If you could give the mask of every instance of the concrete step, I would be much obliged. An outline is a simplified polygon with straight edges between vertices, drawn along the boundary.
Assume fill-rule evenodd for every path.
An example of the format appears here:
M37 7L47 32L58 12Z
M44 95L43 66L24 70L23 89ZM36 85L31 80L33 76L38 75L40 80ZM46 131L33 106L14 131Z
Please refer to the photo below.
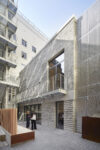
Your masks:
M0 141L3 141L1 142L6 141L6 136L4 132L0 126Z

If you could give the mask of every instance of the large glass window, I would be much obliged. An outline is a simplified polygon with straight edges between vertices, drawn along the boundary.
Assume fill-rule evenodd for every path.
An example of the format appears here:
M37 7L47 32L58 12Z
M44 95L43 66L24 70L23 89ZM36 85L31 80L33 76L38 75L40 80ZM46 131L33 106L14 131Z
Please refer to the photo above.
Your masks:
M49 89L50 91L54 90L59 89L59 88L64 89L64 52L61 53L56 57L49 62Z
M34 112L36 113L37 123L40 124L41 124L41 104L36 104L32 105L24 106L24 115L26 120L26 112L29 111L30 111L30 114Z

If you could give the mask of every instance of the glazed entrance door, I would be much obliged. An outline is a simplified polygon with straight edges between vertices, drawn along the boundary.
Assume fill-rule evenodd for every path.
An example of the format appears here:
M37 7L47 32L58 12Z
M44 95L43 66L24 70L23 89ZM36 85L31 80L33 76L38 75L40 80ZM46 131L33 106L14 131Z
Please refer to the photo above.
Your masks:
M56 102L56 127L60 129L64 129L64 102Z

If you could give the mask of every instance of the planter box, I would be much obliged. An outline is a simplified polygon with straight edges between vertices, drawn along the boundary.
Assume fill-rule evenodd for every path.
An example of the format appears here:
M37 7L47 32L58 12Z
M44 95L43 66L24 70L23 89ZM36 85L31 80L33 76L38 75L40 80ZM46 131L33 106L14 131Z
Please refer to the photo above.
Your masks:
M93 141L98 142L100 143L100 118L90 117L82 117L82 137L89 140Z

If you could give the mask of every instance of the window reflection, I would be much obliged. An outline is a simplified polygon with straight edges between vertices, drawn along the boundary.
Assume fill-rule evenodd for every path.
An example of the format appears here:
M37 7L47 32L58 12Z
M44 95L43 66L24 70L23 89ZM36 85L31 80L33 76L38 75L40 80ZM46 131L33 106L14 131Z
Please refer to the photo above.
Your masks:
M60 88L64 89L64 52L62 52L62 53L49 62L49 89L50 91L55 90Z

